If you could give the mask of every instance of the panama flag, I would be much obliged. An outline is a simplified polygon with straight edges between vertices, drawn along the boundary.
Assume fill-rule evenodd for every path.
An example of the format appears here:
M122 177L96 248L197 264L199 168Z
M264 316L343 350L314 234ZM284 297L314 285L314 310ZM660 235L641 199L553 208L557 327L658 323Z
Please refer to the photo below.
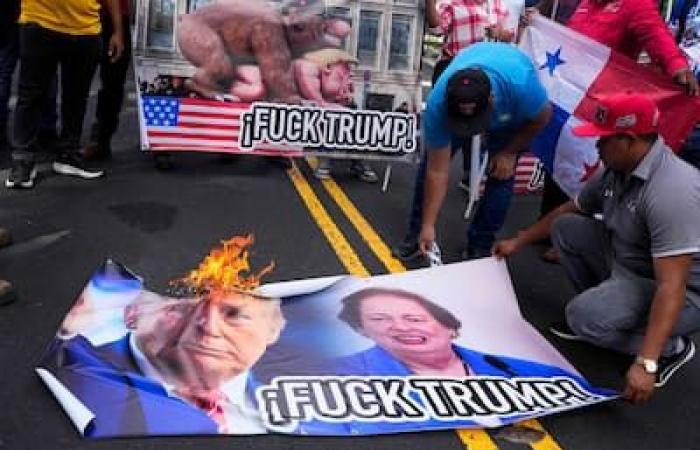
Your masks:
M677 150L700 117L700 101L687 96L669 77L643 66L599 43L550 20L537 15L524 34L520 47L533 61L554 108L553 117L547 126L532 143L532 150L559 185L569 196L574 197L600 165L594 138L573 137L572 128L583 121L592 121L599 97L615 93L642 92L654 98L660 110L660 132L669 147Z

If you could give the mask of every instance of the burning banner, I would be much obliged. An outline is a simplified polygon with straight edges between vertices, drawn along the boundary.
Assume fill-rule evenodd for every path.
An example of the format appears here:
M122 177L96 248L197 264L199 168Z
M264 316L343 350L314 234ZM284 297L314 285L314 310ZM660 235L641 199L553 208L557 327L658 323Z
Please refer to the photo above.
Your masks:
M616 398L614 392L592 386L521 317L504 263L488 259L371 278L333 277L261 285L261 280L273 267L272 263L257 272L251 270L248 261L252 236L231 238L207 256L197 269L173 282L167 296L145 290L141 280L119 264L109 261L95 273L45 352L36 371L83 435L95 438L119 436L282 433L312 435L362 435L472 427L495 427L530 418L569 410Z
M263 0L190 1L180 2L171 1L141 2L138 6L135 47L135 70L139 88L140 123L143 149L155 151L193 151L298 156L305 154L411 161L417 149L417 119L414 113L420 106L420 61L422 20L418 8L399 6L390 26L380 24L380 18L359 13L359 1L328 8L323 0L270 2ZM353 24L354 9L361 17L360 24ZM381 41L391 41L387 48Z

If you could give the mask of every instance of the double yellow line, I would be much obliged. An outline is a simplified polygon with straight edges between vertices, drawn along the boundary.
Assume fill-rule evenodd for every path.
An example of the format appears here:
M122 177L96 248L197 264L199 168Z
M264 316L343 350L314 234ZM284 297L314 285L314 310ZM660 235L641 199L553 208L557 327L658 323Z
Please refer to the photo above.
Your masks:
M349 273L358 276L367 277L371 275L357 254L331 217L298 167L294 166L287 173L307 209L318 225L327 241ZM338 184L333 179L325 179L320 181L327 192L354 227L374 254L382 263L391 274L406 271L405 266L392 256L390 249L355 206ZM462 429L457 431L457 435L468 450L498 450L498 447L487 432L481 429ZM523 426L539 430L545 433L544 437L538 441L530 444L531 448L538 450L561 450L561 448L536 420L529 420L522 423ZM311 159L308 164L315 167L316 159Z

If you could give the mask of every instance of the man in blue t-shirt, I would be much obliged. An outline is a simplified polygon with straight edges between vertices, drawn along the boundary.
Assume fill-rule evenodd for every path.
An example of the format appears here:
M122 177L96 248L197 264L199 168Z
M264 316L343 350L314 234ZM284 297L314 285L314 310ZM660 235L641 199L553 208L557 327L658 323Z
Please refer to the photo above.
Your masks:
M519 153L526 149L533 137L548 123L552 110L544 88L539 81L537 71L528 57L513 46L500 43L479 43L462 50L444 71L429 96L422 121L426 154L421 163L417 177L410 228L403 244L418 244L422 253L430 249L435 238L435 222L446 192L451 154L451 140L455 137L465 138L476 134L485 133L485 148L489 154L490 164L484 193L468 231L468 243L465 258L489 256L496 232L501 228L512 197L515 167Z

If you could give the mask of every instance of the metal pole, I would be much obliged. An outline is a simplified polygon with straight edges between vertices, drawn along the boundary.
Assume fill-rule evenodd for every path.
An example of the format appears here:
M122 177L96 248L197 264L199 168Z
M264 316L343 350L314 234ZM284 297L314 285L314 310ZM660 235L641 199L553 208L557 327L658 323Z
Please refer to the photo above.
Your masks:
M382 186L381 191L385 193L388 189L388 185L389 185L392 168L392 167L391 163L387 163L385 167L384 173L384 177Z

